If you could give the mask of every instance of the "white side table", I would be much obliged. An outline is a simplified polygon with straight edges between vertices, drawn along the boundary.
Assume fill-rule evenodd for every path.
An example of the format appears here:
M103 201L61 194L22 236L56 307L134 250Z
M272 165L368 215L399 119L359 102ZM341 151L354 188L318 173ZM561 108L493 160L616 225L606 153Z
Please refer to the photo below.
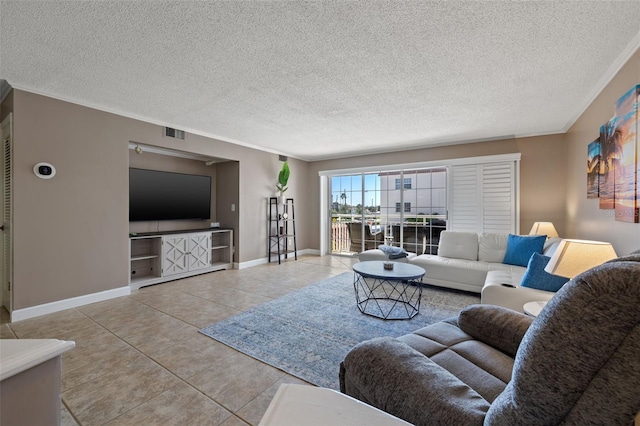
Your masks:
M411 426L407 422L351 397L330 389L304 385L281 384L258 426L313 426L342 425L381 426Z
M60 424L61 406L61 358L63 353L75 347L75 342L52 339L0 339L0 424Z
M523 305L523 309L524 313L533 317L537 317L540 313L542 309L546 306L547 302L548 301L535 301L531 302L528 302Z

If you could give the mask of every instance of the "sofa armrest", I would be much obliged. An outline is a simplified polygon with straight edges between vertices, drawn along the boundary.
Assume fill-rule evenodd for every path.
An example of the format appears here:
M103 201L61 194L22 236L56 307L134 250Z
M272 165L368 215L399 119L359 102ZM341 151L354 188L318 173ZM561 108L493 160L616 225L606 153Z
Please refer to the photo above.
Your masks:
M521 341L532 322L534 318L512 310L498 306L488 305L471 305L461 311L458 317L458 324L459 328L476 339L489 345L514 358Z
M416 425L439 424L452 424L481 425L490 405L479 394L446 370L425 356L399 340L388 337L367 340L353 348L347 355L341 366L341 390L345 393Z
M481 304L496 305L508 308L522 313L524 304L528 302L537 301L548 301L557 293L532 288L524 287L517 284L502 283L490 281L489 274L481 292Z

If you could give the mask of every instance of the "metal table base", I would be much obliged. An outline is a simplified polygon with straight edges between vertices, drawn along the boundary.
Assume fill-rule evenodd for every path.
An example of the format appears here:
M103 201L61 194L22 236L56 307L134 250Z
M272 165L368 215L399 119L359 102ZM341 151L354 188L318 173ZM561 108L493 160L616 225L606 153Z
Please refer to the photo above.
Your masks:
M360 262L368 265L354 265L354 287L358 309L365 314L386 320L403 319L410 319L419 313L423 285L421 281L424 271L420 268L407 272L403 270L396 275L391 271L376 272L374 263L379 263L382 271L382 262ZM407 266L398 266L399 270Z

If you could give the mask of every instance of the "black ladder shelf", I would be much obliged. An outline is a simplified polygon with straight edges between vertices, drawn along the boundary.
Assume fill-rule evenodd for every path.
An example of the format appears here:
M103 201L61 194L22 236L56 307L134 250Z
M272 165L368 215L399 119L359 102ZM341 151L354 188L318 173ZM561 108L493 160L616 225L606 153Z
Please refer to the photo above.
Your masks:
M270 197L268 201L269 217L268 229L269 235L268 241L269 263L272 261L272 256L276 257L280 265L282 257L287 260L289 254L293 253L296 261L297 259L297 249L295 223L294 202L293 198L287 198L284 204L279 203L280 198L274 197ZM292 242L293 248L289 248Z

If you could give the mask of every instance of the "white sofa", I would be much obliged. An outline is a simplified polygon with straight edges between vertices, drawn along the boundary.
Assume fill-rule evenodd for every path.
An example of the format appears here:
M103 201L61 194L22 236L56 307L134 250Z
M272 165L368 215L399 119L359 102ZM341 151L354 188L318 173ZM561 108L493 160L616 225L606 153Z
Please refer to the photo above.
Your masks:
M508 234L460 232L456 231L443 231L440 236L438 255L423 254L418 256L411 254L406 258L400 260L423 267L426 271L422 282L429 284L473 292L481 294L481 303L503 306L522 312L524 303L531 301L547 301L556 293L519 286L527 267L511 265L502 263L507 249ZM373 260L385 260L386 256L380 249L361 252L359 256L360 261ZM551 238L544 244L543 255L551 256L560 242L561 238Z

